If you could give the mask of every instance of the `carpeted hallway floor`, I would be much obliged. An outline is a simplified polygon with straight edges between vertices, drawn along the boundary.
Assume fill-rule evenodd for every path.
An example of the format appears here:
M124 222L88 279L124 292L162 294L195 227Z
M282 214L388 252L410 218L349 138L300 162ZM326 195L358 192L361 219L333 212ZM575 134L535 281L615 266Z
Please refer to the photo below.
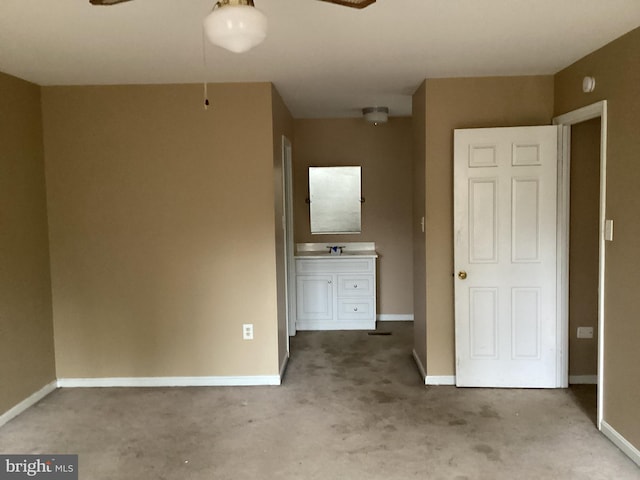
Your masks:
M424 387L411 357L412 325L404 322L380 323L377 330L393 332L387 336L371 336L364 332L300 332L292 341L292 356L283 387L249 387L126 389L60 389L0 429L0 453L79 453L81 479L191 480L210 479L556 479L640 479L640 469L593 427L594 389L538 390L460 389L452 387Z

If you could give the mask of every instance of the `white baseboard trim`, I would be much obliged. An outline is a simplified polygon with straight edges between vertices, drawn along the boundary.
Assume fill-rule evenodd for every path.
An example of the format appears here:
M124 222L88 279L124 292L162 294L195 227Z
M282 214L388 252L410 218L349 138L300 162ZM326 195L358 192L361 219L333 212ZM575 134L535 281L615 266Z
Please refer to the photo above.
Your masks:
M628 441L618 432L604 420L601 423L601 432L615 445L633 461L640 467L640 451Z
M282 362L279 374L280 380L281 382L283 378L287 367L290 356L289 352L288 351Z
M57 389L57 382L53 381L42 388L4 413L0 417L0 426L5 424L38 402Z
M362 321L360 320L344 320L339 322L333 321L297 321L297 331L318 331L329 330L333 331L342 330L367 330L374 331L376 328L376 323L374 319Z
M412 352L413 357L416 364L420 373L422 378L425 380L425 385L426 383L426 372L424 367L415 349Z
M415 349L412 351L412 355L416 364L421 375L424 380L425 385L455 385L455 376L431 376L426 374L426 370L419 357Z
M456 380L455 376L427 376L425 379L425 385L454 385L456 384Z
M598 375L569 375L569 384L592 384L597 385L598 381Z
M414 321L414 314L378 314L376 317L378 321Z
M106 387L182 387L205 386L256 386L281 385L280 376L277 375L273 376L264 375L266 376L223 376L201 377L128 377L106 378L62 378L58 380L58 386L62 388L83 388Z

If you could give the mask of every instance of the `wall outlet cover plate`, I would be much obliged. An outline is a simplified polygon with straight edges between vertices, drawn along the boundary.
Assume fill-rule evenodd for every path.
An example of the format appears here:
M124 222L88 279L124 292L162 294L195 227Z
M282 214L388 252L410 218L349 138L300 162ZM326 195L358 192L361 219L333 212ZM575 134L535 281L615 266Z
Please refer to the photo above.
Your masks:
M577 330L577 338L581 338L588 339L593 338L593 335L594 331L593 327L578 327Z

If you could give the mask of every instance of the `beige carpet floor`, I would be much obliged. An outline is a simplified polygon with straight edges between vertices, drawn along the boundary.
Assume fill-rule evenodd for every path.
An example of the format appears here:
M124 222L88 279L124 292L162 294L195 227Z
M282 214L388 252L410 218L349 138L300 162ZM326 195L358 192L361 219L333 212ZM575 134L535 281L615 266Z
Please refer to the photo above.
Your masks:
M594 427L595 392L592 387L558 390L458 389L454 387L424 387L411 356L412 324L403 322L379 323L379 330L393 332L387 336L371 336L364 332L301 332L291 341L292 356L283 387L61 389L57 391L0 429L0 453L79 453L80 479L172 479L457 479L640 479L640 470Z

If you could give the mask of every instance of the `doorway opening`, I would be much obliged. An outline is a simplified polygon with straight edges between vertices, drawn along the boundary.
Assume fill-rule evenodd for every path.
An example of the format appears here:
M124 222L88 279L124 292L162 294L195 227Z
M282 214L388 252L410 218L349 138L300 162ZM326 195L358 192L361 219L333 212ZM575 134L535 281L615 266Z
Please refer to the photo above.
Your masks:
M580 406L596 425L597 421L597 372L598 278L598 228L599 206L600 164L600 141L601 119L597 117L571 126L570 161L569 267L569 296L568 300L569 330L569 382L573 394Z
M559 269L559 301L560 316L563 320L563 350L570 353L562 359L567 383L587 385L595 383L596 414L595 419L596 426L601 429L603 408L604 346L604 300L606 185L606 153L607 109L606 100L554 118L554 124L561 125L561 160L559 166L558 226L559 238L558 246L562 263ZM594 395L589 392L589 387L577 387L579 401L587 412L592 411Z

